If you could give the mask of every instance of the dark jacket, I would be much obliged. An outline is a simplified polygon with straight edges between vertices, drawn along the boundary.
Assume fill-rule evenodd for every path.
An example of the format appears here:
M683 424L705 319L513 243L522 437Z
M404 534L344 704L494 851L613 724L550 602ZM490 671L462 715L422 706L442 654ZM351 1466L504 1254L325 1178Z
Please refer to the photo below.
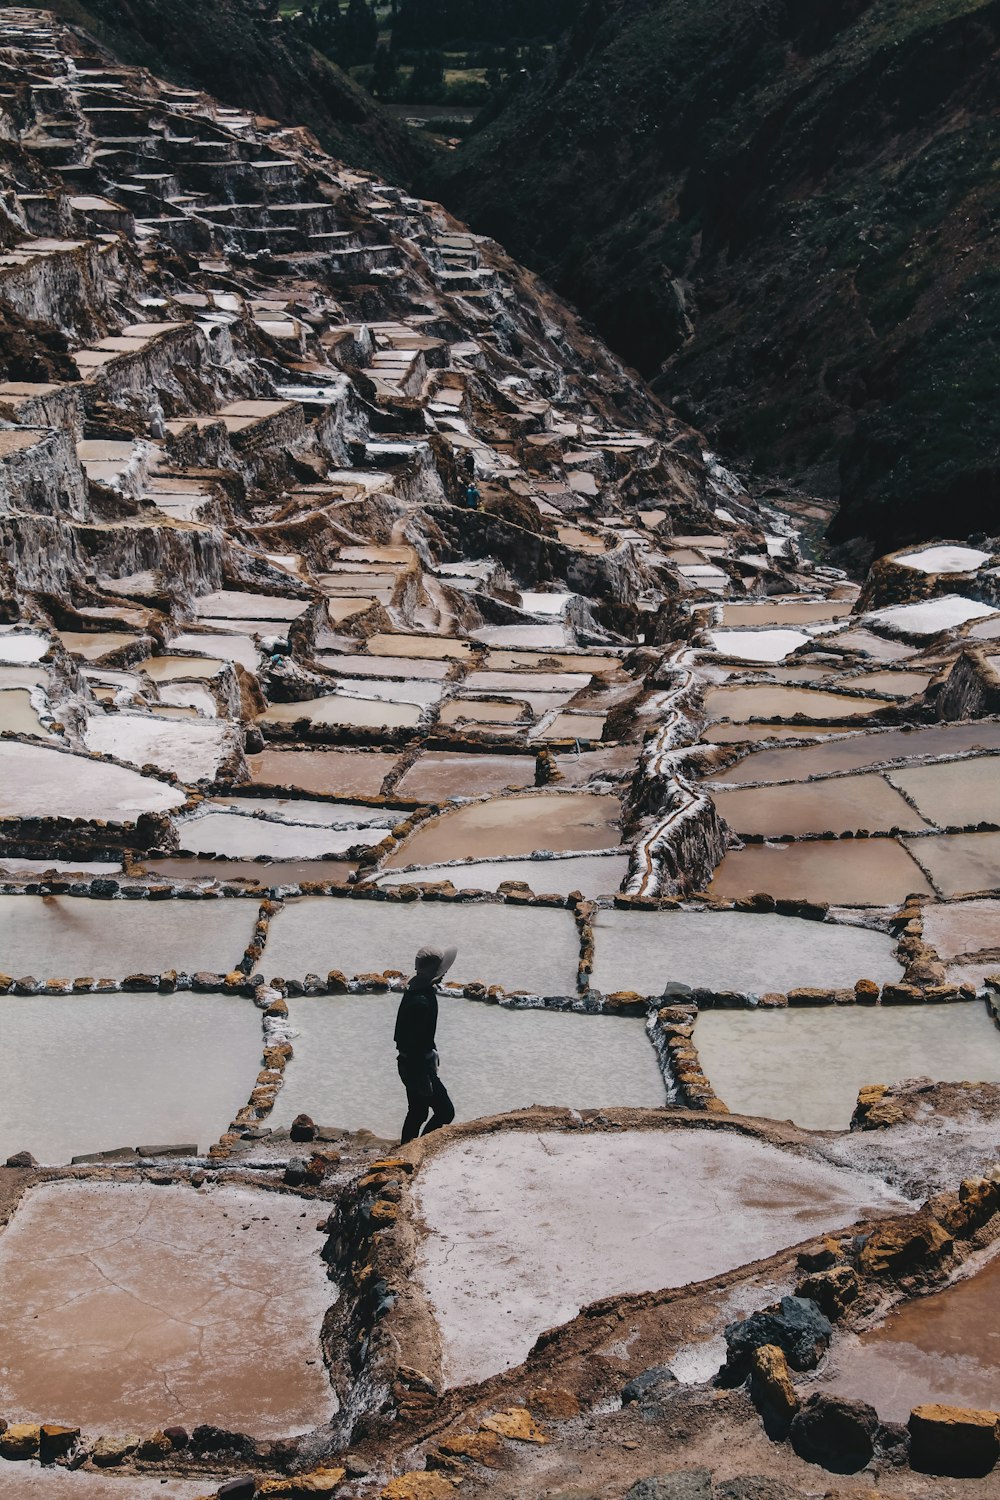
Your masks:
M403 993L397 1016L394 1036L397 1049L401 1055L413 1057L425 1057L434 1052L438 1009L438 1000L435 982L415 975L407 985Z

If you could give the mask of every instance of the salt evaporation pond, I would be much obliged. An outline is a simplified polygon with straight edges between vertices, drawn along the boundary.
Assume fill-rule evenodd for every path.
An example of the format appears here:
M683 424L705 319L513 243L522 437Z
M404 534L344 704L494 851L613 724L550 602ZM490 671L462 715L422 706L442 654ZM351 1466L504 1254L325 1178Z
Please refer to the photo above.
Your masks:
M407 799L427 802L496 793L511 787L523 789L534 785L536 764L534 755L478 755L430 751L422 753L397 783L396 792Z
M756 603L727 603L723 608L722 623L723 627L815 624L849 615L852 607L849 601L806 600L772 601Z
M262 856L271 859L307 859L345 852L353 846L377 844L386 836L386 827L357 827L334 829L320 825L296 825L280 819L273 820L217 811L210 811L177 824L180 847L191 852L220 854L234 859L252 859Z
M751 845L729 851L716 871L708 888L711 895L724 899L736 899L756 893L767 893L779 899L802 899L840 905L897 905L910 893L933 895L932 887L918 864L894 838L880 838L860 841L812 841L796 843Z
M373 698L369 699L344 695L333 695L315 699L273 704L257 719L260 723L295 723L302 719L315 726L351 727L375 729L414 728L419 724L422 709L416 704L386 702Z
M907 839L907 847L928 875L938 893L946 899L964 894L1000 889L1000 833L990 832L955 834L940 834L921 839Z
M932 946L942 960L949 961L963 954L1000 949L1000 900L981 899L938 905L925 905L923 912L923 939Z
M121 1481L101 1472L73 1471L50 1464L23 1461L0 1468L0 1500L121 1500L122 1490ZM204 1500L204 1480L189 1480L161 1477L155 1474L145 1477L132 1474L129 1478L129 1500Z
M834 1167L725 1130L675 1128L667 1130L624 1130L609 1134L505 1131L455 1143L432 1155L414 1179L417 1212L429 1229L419 1251L415 1278L432 1305L441 1335L443 1377L447 1386L482 1380L525 1359L538 1334L573 1317L595 1299L699 1282L843 1225L873 1210L899 1211L906 1204L876 1178Z
M860 1335L843 1333L833 1344L818 1385L824 1390L873 1404L882 1420L905 1423L914 1406L931 1403L995 1411L1000 1403L1000 1331L996 1312L1000 1301L1000 1258L994 1258L986 1267L940 1291L913 1299L892 1310L881 1325Z
M927 726L856 735L813 745L756 751L725 771L711 774L711 782L718 784L800 780L922 756L958 755L973 750L1000 749L1000 722L985 721L971 724Z
M149 859L145 865L146 873L156 879L193 881L203 884L236 881L263 885L267 887L305 882L332 882L345 883L358 867L356 861L335 859L295 860L257 860L235 861L203 856L202 857Z
M379 796L384 779L395 767L399 755L380 751L354 751L331 749L268 749L246 758L253 784L297 788L308 792L355 796Z
M753 718L790 718L797 715L824 720L852 717L871 713L888 705L890 700L879 699L780 684L772 686L751 684L710 688L705 696L705 709L708 717L747 721Z
M150 764L171 772L188 785L215 778L220 762L229 746L231 732L227 722L186 718L172 722L163 716L118 712L106 714L95 714L87 719L84 740L87 749L109 754L136 766Z
M319 1335L324 1313L336 1296L320 1257L314 1215L303 1215L299 1198L230 1187L195 1192L191 1187L73 1182L39 1185L24 1199L0 1240L0 1338L4 1352L0 1400L12 1419L61 1422L99 1433L122 1434L206 1423L266 1440L293 1435L329 1421L337 1409L323 1361Z
M880 776L868 774L821 781L715 791L711 793L718 812L737 834L759 834L764 836L853 831L858 829L922 831L927 825L900 794Z
M722 655L753 662L775 663L781 661L794 650L808 642L809 637L794 630L774 629L770 630L714 630L709 632L709 637L715 650Z
M656 1108L666 1105L665 1086L642 1019L583 1015L548 1010L507 1008L445 995L440 998L437 1038L441 1074L461 1120L469 1120L536 1104L586 1108L621 1106ZM301 1111L323 1124L398 1138L406 1106L406 1095L395 1071L393 1032L400 996L299 997L292 1002L290 1022L298 1037L270 1123L287 1127Z
M749 1011L711 1011L698 1015L694 1038L704 1070L716 1093L733 1112L792 1120L806 1129L847 1130L860 1087L870 1084L895 1083L911 1077L928 1077L938 1082L1000 1080L1000 1036L981 1001L944 1006L835 1007Z
M986 756L957 762L909 768L892 772L891 781L906 794L928 821L941 827L974 825L982 821L1000 823L1000 756Z
M387 860L387 868L441 862L470 856L483 858L531 853L537 850L613 849L620 843L621 804L613 795L578 792L538 792L468 804L425 823Z
M109 901L67 896L0 895L0 971L17 978L33 975L38 979L91 977L121 979L136 973L158 973L166 971L228 973L239 963L253 935L259 906L252 900L228 899L189 901Z
M763 913L675 911L637 912L602 910L594 915L595 952L592 985L605 994L625 989L652 996L659 995L670 982L717 990L750 993L782 992L802 986L852 987L859 978L871 978L880 983L897 980L902 974L891 937L868 929Z
M398 885L420 882L451 881L457 889L496 891L501 883L509 881L525 882L535 894L557 894L565 896L577 890L590 897L614 894L619 891L629 867L629 855L625 852L618 854L581 856L562 859L471 861L455 866L433 866L389 873L379 878L379 885Z
M470 903L453 910L448 904L415 902L405 904L317 897L290 900L273 919L260 968L269 976L304 978L309 972L324 976L333 968L348 976L394 969L410 974L416 950L425 945L458 946L458 956L449 978L465 983L477 980L539 995L568 996L576 995L579 946L576 924L567 910L508 907L499 903Z
M184 804L182 791L134 771L42 745L28 745L14 741L0 741L0 814L9 817L67 817L132 822L143 812L166 811Z
M76 1155L142 1145L193 1143L206 1152L249 1098L261 1062L260 1014L246 998L188 992L171 995L76 995L64 997L5 996L3 1002L5 1046L18 1065L10 1070L0 1102L0 1154L3 1158L26 1149L44 1164L64 1164Z
M12 688L0 689L0 732L7 732L38 736L50 733L42 726L38 711L32 703L31 689L18 687Z

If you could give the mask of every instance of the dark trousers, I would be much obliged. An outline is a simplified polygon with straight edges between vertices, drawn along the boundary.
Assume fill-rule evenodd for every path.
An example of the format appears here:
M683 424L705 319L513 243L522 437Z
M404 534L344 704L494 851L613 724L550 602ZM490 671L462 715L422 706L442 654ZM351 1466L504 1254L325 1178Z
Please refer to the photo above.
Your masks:
M455 1109L446 1089L438 1076L434 1058L410 1058L400 1055L397 1060L399 1075L406 1089L408 1107L401 1135L401 1143L404 1144L418 1136L429 1114L423 1135L451 1123L455 1117Z

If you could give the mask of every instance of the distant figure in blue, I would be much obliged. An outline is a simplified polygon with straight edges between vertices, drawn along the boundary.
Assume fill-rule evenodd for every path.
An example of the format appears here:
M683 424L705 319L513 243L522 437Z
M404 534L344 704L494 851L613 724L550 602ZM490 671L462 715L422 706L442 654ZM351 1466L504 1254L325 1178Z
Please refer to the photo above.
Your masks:
M480 496L478 489L475 484L470 483L465 490L465 507L474 510L479 508Z
M394 1038L398 1053L398 1072L406 1090L408 1107L400 1142L404 1144L420 1135L422 1126L424 1135L450 1123L455 1119L455 1108L437 1072L439 1059L435 1046L438 1006L437 983L451 966L458 950L424 947L415 957L415 972L404 990L397 1015Z

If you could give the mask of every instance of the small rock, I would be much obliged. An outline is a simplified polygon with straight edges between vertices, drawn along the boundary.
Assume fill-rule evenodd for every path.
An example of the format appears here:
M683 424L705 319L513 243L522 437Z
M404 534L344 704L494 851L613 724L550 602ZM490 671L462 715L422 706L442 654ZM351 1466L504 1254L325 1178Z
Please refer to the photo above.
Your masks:
M297 1187L302 1185L306 1182L307 1174L307 1164L305 1159L300 1157L291 1157L285 1170L283 1179L286 1185Z
M187 1447L190 1440L187 1430L183 1426L173 1425L163 1429L164 1436L168 1438L174 1450L181 1450Z
M253 1500L257 1490L255 1477L251 1474L236 1477L222 1484L216 1492L217 1500Z
M678 1379L667 1366L657 1366L646 1370L632 1378L622 1387L621 1398L623 1406L637 1402L656 1401L668 1388L678 1386Z
M39 1424L13 1423L0 1435L0 1453L6 1460L22 1460L34 1458L39 1453L41 1430Z
M451 1500L457 1481L435 1471L411 1471L390 1481L380 1493L380 1500Z
M44 1463L50 1463L70 1453L80 1438L80 1429L56 1424L43 1424L40 1429L39 1458Z
M700 1469L681 1471L640 1480L626 1492L625 1500L712 1500L712 1478L709 1471Z
M318 1496L327 1497L333 1495L346 1476L345 1468L321 1467L303 1474L269 1479L259 1485L256 1494L261 1497L297 1497Z
M728 1385L740 1383L749 1372L752 1350L767 1344L774 1344L783 1351L791 1368L798 1370L814 1369L828 1346L833 1330L828 1319L811 1299L785 1296L777 1307L760 1311L741 1321L725 1327L725 1336L728 1347L727 1363L721 1375L722 1383Z
M158 1430L141 1442L137 1450L137 1457L142 1460L155 1461L162 1460L174 1450L171 1441L164 1432Z
M39 1165L36 1160L30 1152L26 1151L20 1151L7 1158L5 1164L9 1168L15 1168L28 1169L35 1168Z
M97 1440L91 1452L92 1461L99 1467L110 1467L119 1465L138 1450L141 1440L138 1436L103 1436Z
M874 1408L864 1402L815 1392L791 1421L789 1432L792 1447L799 1457L837 1473L854 1473L865 1467L873 1458L875 1436L879 1425L878 1416Z
M777 1345L765 1345L755 1348L751 1356L750 1397L761 1414L768 1435L780 1439L787 1433L789 1424L799 1408L799 1401L790 1377L785 1353Z
M962 1408L940 1404L925 1404L912 1409L908 1424L911 1436L910 1461L913 1468L926 1472L961 1477L979 1477L991 1471L1000 1457L1000 1418L996 1412Z
M301 1113L295 1117L290 1128L290 1139L295 1143L310 1142L314 1140L316 1133L316 1127L314 1122L307 1114Z
M498 1467L502 1461L503 1445L500 1437L494 1432L463 1433L442 1440L438 1446L438 1452L447 1460L456 1460L474 1462L489 1468ZM428 1455L428 1465L432 1466Z
M544 1431L534 1421L530 1413L526 1408L512 1407L485 1419L480 1425L480 1430L493 1432L506 1439L533 1444L547 1444L550 1440Z

